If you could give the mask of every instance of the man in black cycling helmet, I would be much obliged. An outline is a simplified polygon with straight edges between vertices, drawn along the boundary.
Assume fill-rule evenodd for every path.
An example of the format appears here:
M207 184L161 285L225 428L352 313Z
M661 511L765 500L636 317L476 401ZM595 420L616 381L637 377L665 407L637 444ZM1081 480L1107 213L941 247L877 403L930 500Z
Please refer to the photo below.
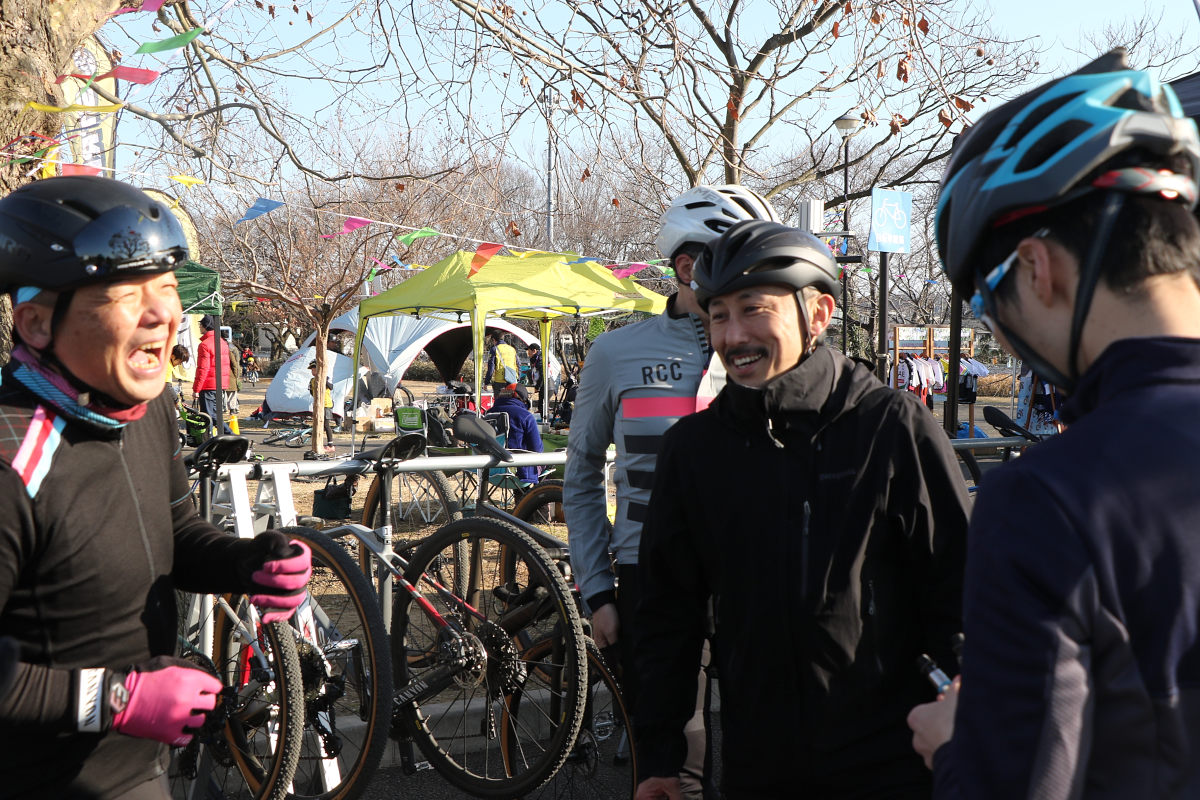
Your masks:
M1200 232L1194 217L1200 141L1171 89L1128 65L1121 49L994 110L960 137L943 178L936 220L940 253L949 278L1008 347L1069 395L1060 413L1067 431L988 475L973 512L965 583L963 688L951 687L942 701L919 707L911 714L915 747L933 764L937 797L1000 798L1193 798L1200 794L1200 630L1196 622L1200 591L1200 491L1200 433L1194 421L1200 402Z
M693 276L697 301L709 313L712 344L726 367L728 380L709 408L680 420L664 436L639 554L642 599L638 614L637 661L643 685L636 717L641 799L678 796L674 777L683 753L683 729L693 698L687 682L705 633L706 608L712 597L715 622L713 655L721 685L724 797L928 798L930 775L911 749L905 717L914 699L933 699L934 692L914 666L923 651L952 667L952 639L961 628L959 612L967 501L962 477L946 437L915 397L883 387L868 368L819 343L836 306L838 268L828 248L810 234L775 222L752 221L735 224L700 253Z
M15 348L0 377L0 641L15 640L21 653L0 700L0 752L4 752L3 797L143 800L169 797L164 774L168 745L185 745L217 701L218 679L175 656L177 632L174 590L248 593L267 619L288 617L299 603L309 570L309 554L276 531L248 541L231 537L196 516L183 466L172 397L163 382L181 313L174 270L188 257L184 234L169 209L132 186L99 177L64 177L37 181L0 198L0 290L12 295Z

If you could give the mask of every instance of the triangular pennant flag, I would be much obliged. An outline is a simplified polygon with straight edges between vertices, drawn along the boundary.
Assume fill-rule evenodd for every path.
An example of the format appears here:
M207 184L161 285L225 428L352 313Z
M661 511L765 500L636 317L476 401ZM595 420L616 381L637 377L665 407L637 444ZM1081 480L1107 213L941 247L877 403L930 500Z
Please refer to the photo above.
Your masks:
M396 263L399 268L404 269L408 266L403 262L395 255L393 255L392 258Z
M574 264L585 263L590 261L594 261L594 259L587 257L580 257L572 261L564 262L568 265L572 265Z
M514 251L510 249L510 253L515 257L523 259L527 258L539 252L534 250Z
M203 184L203 180L191 176L179 174L181 175L173 175L168 177L188 187L196 185Z
M284 205L284 203L260 197L256 199L249 209L247 210L241 218L234 223L235 225L245 221L251 220L268 213Z
M625 267L613 270L613 276L619 279L627 278L638 272L647 265L643 264L633 264Z
M474 256L473 256L469 272L469 276L473 276L494 256L505 246L503 245L494 243L484 242L479 245Z
M378 259L371 257L371 260L375 262L378 266L380 272L385 271L389 271L394 268ZM372 271L375 272L374 268Z
M376 276L376 272L377 272L376 268L371 268L366 278L367 282L373 281Z
M48 152L42 165L42 177L45 178L53 177L56 173L57 164L54 162L57 158L59 146L48 148Z
M671 277L675 277L676 275L675 270L670 267L658 267L663 272L664 276Z
M63 163L61 166L61 174L64 176L76 175L95 176L99 175L102 170L98 167L84 165Z
M65 106L54 106L30 101L26 103L26 107L35 110L51 113L84 112L109 113L118 111L123 107L123 103L118 103L94 105L88 105L72 104Z
M429 226L424 228L407 233L398 237L399 241L406 246L411 246L414 241L418 239L434 236L439 236L442 234Z
M344 235L364 226L371 224L372 220L354 217L348 217L345 221L342 231L332 234L323 234L320 238L332 238L335 236Z
M146 0L137 8L121 8L111 13L110 16L115 16L126 13L138 11L155 12L159 10L163 4L165 0Z
M57 76L55 83L60 84L65 80L69 78L92 82L112 78L136 84L148 84L155 80L160 74L155 70L123 66L117 66L108 72L94 76L75 74L65 74Z
M199 36L203 32L203 28L198 27L186 32L160 41L143 43L135 52L135 54L149 54L182 48Z

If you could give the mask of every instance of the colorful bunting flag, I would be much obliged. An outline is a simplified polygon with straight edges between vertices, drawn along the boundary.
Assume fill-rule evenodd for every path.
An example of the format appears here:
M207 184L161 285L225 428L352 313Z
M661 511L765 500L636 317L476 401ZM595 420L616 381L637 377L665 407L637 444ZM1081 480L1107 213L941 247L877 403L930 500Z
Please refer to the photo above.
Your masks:
M580 257L574 260L566 262L565 261L566 265L570 265L582 263L586 263L590 261L594 261L595 259L588 257Z
M204 32L202 28L198 27L186 32L160 41L143 43L135 52L135 54L149 54L183 48Z
M676 273L674 269L670 267L659 267L663 274L668 277L675 277Z
M63 163L61 166L61 174L64 176L76 175L95 176L99 175L102 170L98 167L69 163Z
M425 227L419 230L412 231L398 237L399 241L406 246L411 246L414 241L418 239L434 236L439 236L442 234L431 227Z
M109 113L117 111L123 107L123 103L118 103L94 105L88 105L72 104L65 106L56 106L30 101L26 103L26 107L35 110L51 113L84 112Z
M284 205L284 203L260 197L256 199L249 209L247 210L241 218L234 223L235 225L245 221L251 220L268 213Z
M619 279L627 278L631 276L649 265L642 263L634 263L625 267L613 270L613 276Z
M160 74L155 70L123 66L117 66L108 72L92 76L70 73L57 76L55 83L60 84L66 79L71 78L91 82L112 78L136 84L148 84L155 80Z
M176 181L189 187L196 185L204 184L203 180L191 176L179 174L181 175L175 175L169 176L171 179Z
M59 147L54 147L48 148L48 152L42 166L42 178L46 178L53 177L56 173L57 164L55 162L57 158Z
M342 231L332 234L323 234L320 238L332 238L335 236L344 235L364 226L371 224L372 220L354 217L348 217L345 221Z
M406 268L405 263L400 260L397 255L393 255L392 258L395 261L399 268L403 269Z
M121 8L111 13L110 16L115 16L127 13L138 11L155 12L159 10L163 4L165 0L146 0L138 8Z
M369 272L366 279L369 282L374 280L377 271L376 268L372 268Z
M479 244L470 266L469 277L474 275L495 255L504 248L505 245L487 242Z

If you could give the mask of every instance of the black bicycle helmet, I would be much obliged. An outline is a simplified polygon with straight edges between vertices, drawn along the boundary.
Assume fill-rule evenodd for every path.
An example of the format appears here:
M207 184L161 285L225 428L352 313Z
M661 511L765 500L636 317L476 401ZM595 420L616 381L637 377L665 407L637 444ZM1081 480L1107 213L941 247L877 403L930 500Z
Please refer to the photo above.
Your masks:
M1022 216L1039 213L1094 191L1157 194L1194 205L1196 200L1195 178L1200 172L1200 140L1194 123L1184 115L1174 91L1145 72L1129 69L1124 48L1117 48L1070 75L1051 81L985 115L957 139L941 183L935 221L936 236L944 270L964 299L974 294L976 273L988 272L995 264L982 264L972 257L989 229ZM1191 162L1191 176L1146 170L1180 154Z
M88 284L121 279L129 275L173 271L188 258L186 238L181 225L168 208L131 185L107 178L88 176L67 176L38 180L17 189L0 200L0 291L11 291L23 286L56 291L72 290Z
M699 303L706 312L713 297L750 287L772 284L787 286L798 292L811 286L838 299L840 294L838 266L828 247L811 233L776 222L759 220L750 220L734 224L721 236L708 244L695 262L693 286Z

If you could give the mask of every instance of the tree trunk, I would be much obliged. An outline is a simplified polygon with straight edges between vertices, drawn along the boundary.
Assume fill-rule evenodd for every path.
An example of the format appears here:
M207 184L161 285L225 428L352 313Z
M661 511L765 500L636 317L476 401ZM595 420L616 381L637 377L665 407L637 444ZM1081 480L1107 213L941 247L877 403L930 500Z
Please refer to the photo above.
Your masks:
M0 145L6 145L18 137L34 132L44 136L52 136L59 132L61 121L59 115L29 110L24 105L29 101L57 104L64 98L54 79L69 66L72 53L81 42L96 32L118 6L116 0L57 0L53 2L38 0L0 0L0 95L8 101L0 106ZM8 163L14 156L3 156L0 165L0 197L31 180L33 164ZM0 364L6 363L11 347L11 310L6 297L0 304ZM32 152L41 148L22 146L19 142L11 145L15 152Z

